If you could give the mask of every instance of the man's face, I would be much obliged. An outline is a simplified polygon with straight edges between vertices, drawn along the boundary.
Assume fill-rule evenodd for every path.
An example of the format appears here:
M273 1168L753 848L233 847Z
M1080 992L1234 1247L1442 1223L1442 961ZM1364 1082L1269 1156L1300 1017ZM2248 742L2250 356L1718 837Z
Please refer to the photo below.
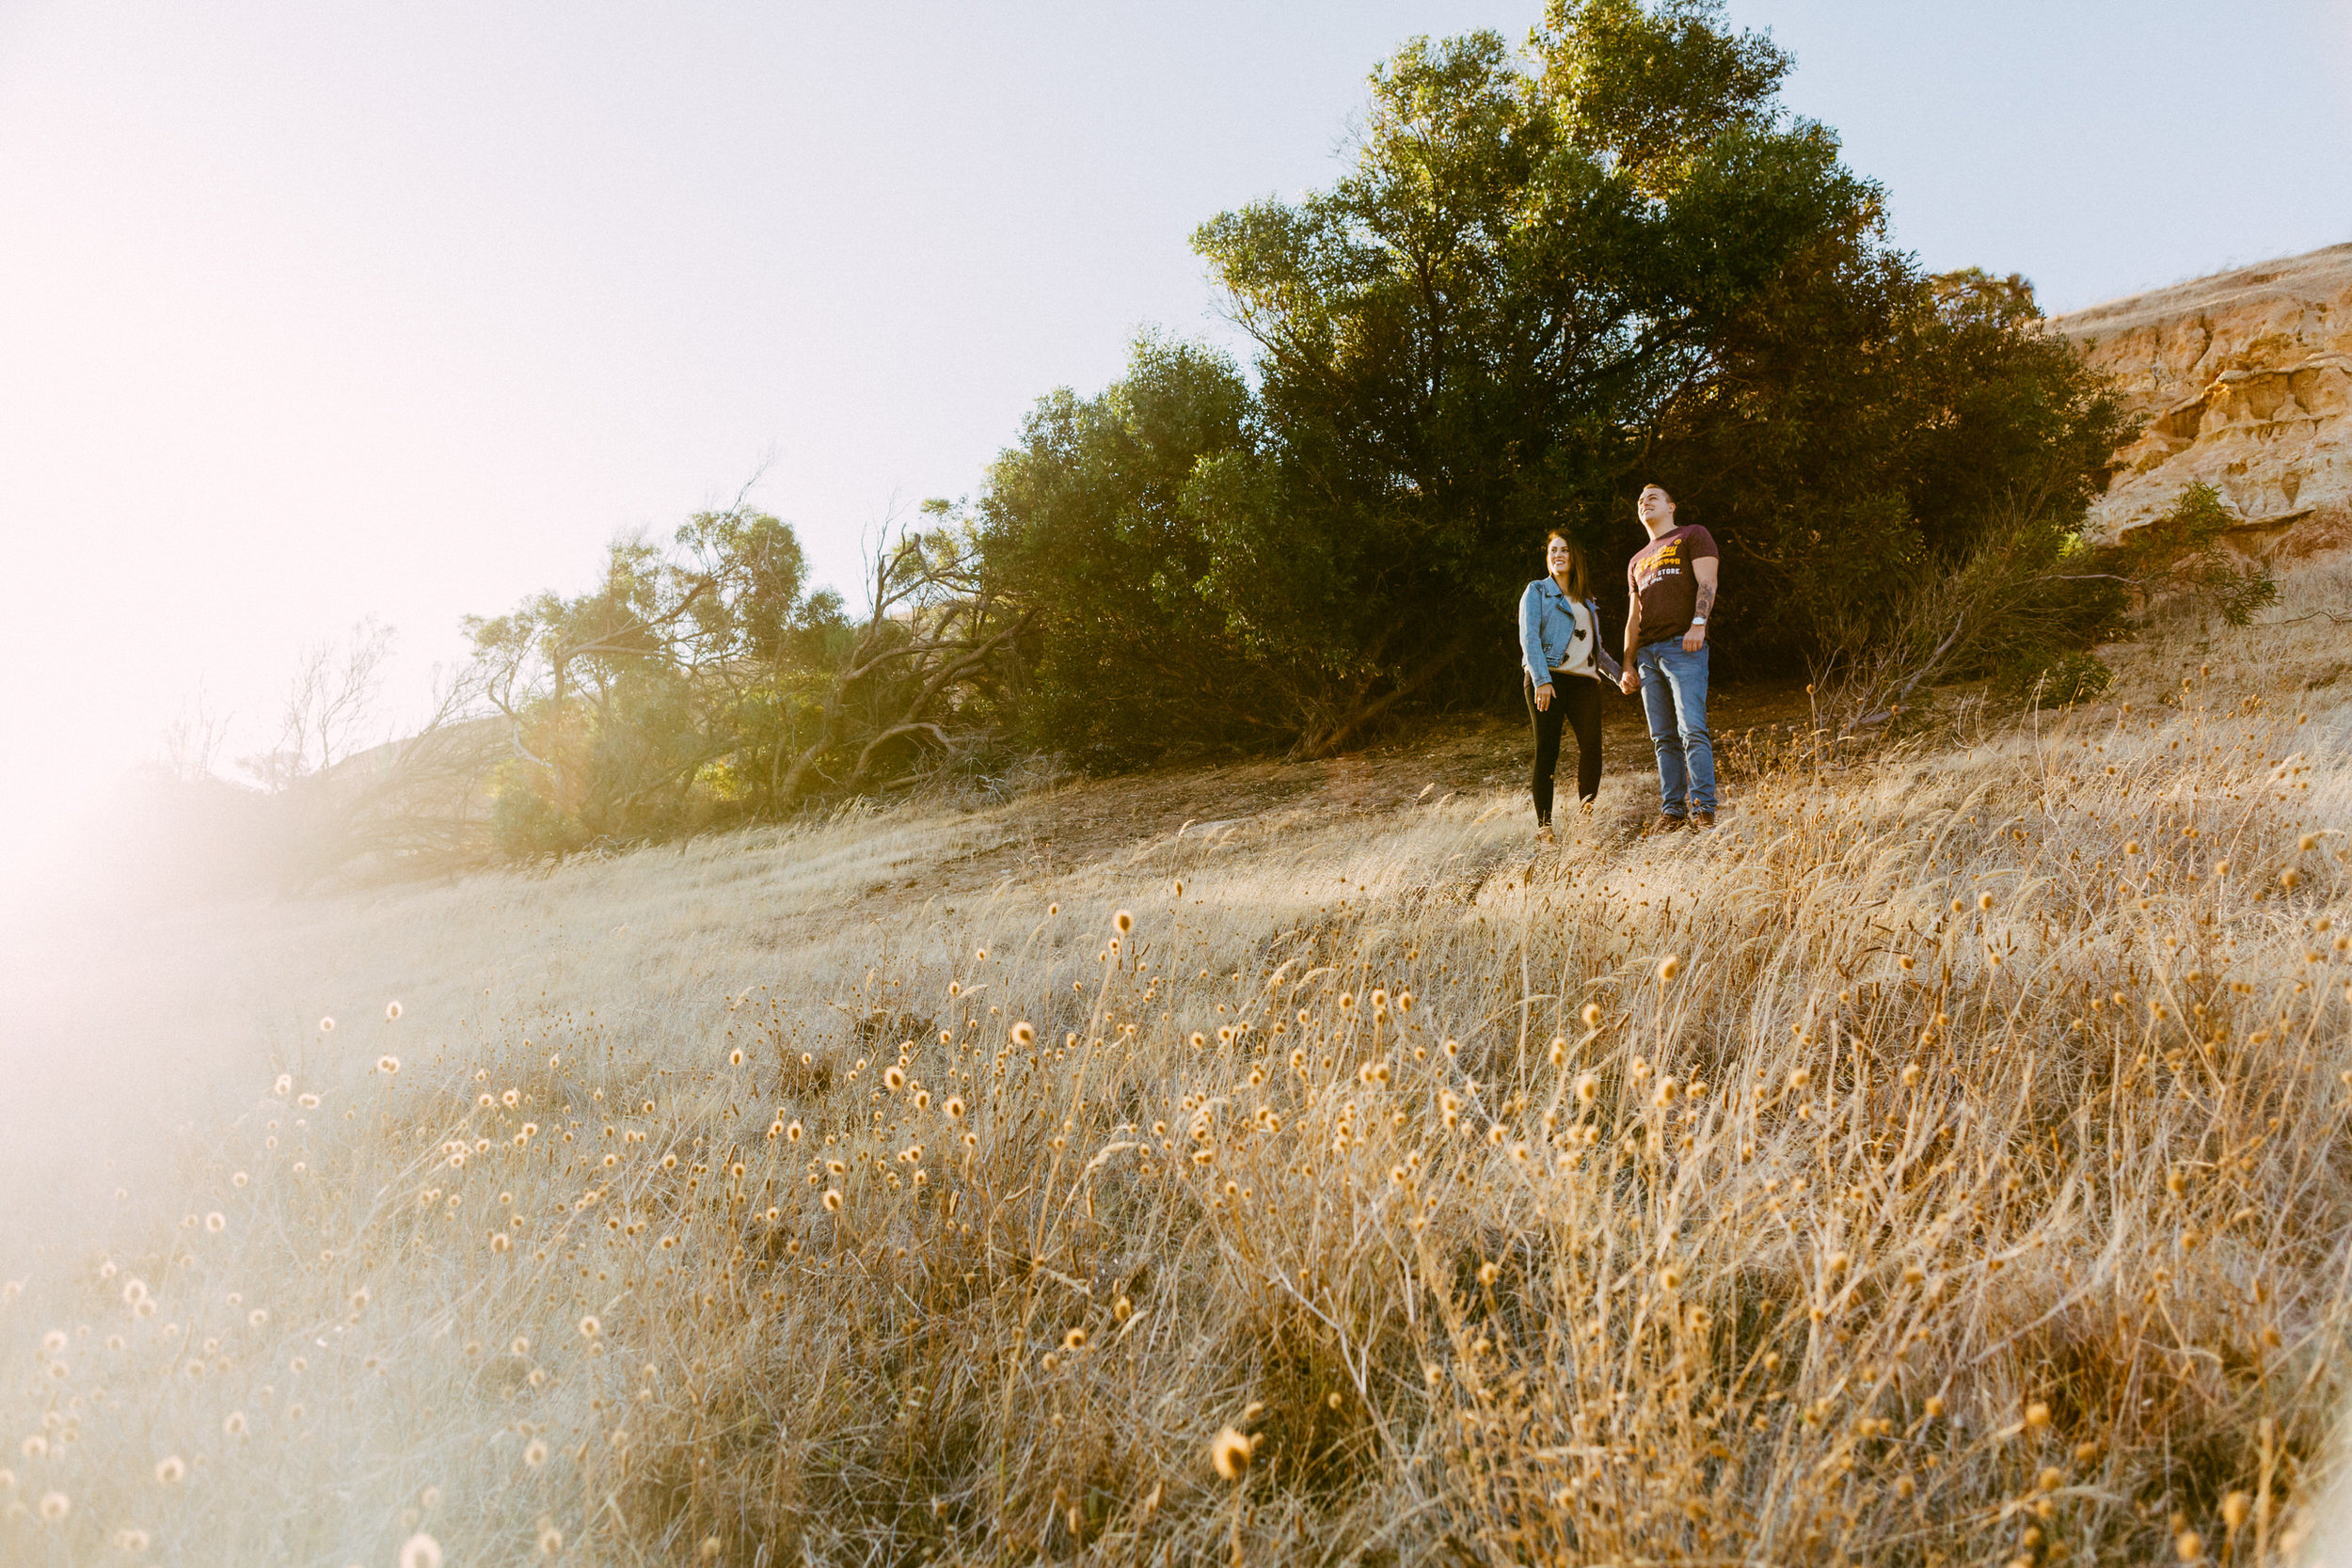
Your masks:
M1671 526L1676 509L1674 501L1662 488L1651 484L1642 491L1637 502L1638 515L1645 525L1661 525Z

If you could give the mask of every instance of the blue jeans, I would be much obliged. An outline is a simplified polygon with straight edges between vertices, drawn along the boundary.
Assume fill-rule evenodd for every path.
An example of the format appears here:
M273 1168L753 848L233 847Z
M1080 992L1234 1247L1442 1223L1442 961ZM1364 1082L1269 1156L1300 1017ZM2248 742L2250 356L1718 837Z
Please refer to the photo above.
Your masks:
M1704 645L1695 653L1685 652L1678 638L1644 644L1636 651L1640 689L1658 764L1663 812L1677 816L1695 811L1713 813L1716 806L1716 782L1711 742L1706 716L1709 648Z

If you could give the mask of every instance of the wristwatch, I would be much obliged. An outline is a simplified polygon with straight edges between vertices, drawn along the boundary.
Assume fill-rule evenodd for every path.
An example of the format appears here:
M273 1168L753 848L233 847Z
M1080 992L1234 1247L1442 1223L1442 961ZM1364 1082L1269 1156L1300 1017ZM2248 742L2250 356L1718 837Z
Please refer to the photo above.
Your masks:
M1694 626L1707 625L1707 618L1704 616L1693 616L1690 624Z

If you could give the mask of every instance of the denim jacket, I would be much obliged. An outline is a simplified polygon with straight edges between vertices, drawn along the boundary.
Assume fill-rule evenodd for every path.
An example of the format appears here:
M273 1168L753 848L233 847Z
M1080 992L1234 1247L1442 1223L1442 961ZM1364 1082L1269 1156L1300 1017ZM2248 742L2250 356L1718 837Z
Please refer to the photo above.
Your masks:
M1523 670L1536 686L1552 681L1555 670L1615 684L1621 676L1621 667L1601 641L1598 604L1589 597L1581 604L1571 600L1549 576L1533 580L1523 593L1518 609L1518 630Z

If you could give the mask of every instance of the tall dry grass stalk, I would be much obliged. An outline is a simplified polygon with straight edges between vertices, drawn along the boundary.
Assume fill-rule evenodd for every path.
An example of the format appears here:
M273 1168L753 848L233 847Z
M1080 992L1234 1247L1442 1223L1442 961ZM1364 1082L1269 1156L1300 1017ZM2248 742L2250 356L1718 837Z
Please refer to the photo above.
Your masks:
M1912 749L1754 778L1713 837L1636 841L1606 823L1531 865L1515 793L1343 820L1293 812L1140 843L1120 860L1056 878L1020 872L1024 805L958 818L859 820L299 912L318 957L282 971L283 1016L342 1006L337 1028L286 1030L243 1068L248 1101L92 1236L21 1251L1 1314L0 1553L12 1562L295 1562L1694 1561L2296 1560L2323 1482L2352 1314L2346 739L2328 620L2197 650L2160 640L2129 651L2118 701L2025 722L1968 750ZM2346 574L2316 568L2288 581L2287 617L2342 601Z

